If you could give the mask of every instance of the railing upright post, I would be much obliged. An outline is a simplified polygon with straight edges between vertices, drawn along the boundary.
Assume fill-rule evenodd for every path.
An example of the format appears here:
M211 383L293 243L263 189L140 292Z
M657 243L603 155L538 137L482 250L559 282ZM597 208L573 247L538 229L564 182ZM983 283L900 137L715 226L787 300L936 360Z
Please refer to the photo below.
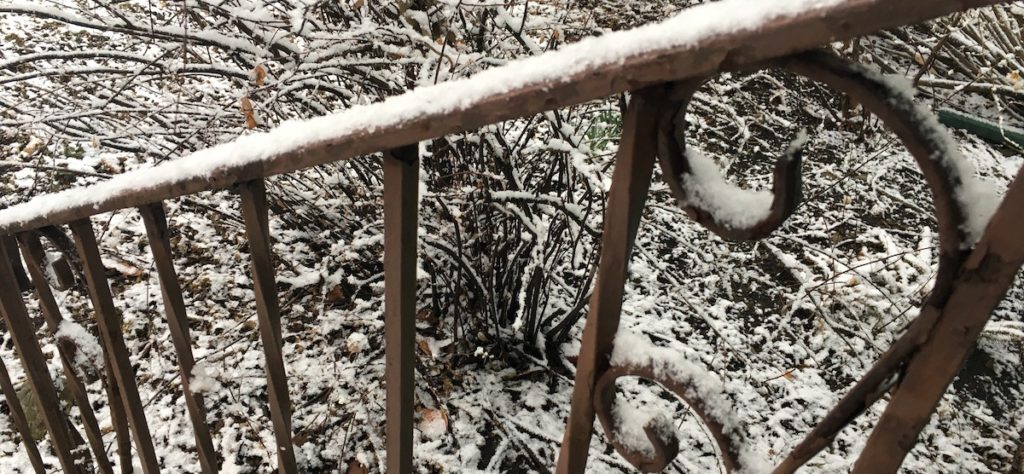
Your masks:
M664 92L661 87L641 90L634 94L623 119L622 136L616 156L611 187L607 202L598 273L583 333L569 415L558 459L557 474L581 474L585 471L594 422L594 386L598 377L608 368L610 355L618 328L624 289L628 275L628 263L651 181L657 150L657 132Z
M115 375L108 349L104 349L105 389L107 395L112 426L114 430L120 469L121 474L134 474L132 448L132 442L125 403Z
M412 472L415 372L416 261L417 256L418 202L419 180L418 143L385 152L383 159L384 215L385 328L386 386L386 426L387 472L401 474Z
M46 471L35 441L32 436L24 411L5 365L0 359L0 387L8 404L9 409L15 426L18 431L30 461L36 474L45 474Z
M16 241L10 238L5 238L0 241L0 245L4 246L18 286L22 291L26 291L31 288L31 283L26 274L21 262Z
M71 355L76 348L67 341L58 341L57 347L68 387L77 406L85 428L87 438L96 459L98 470L103 473L112 473L113 469L110 461L106 453L101 431L87 393L86 384L75 369L73 359ZM39 306L51 334L55 335L59 332L63 319L59 306L51 290L43 268L45 257L45 252L37 234L29 231L18 235L25 261L39 302Z
M959 373L986 324L1017 276L1024 258L1024 170L1020 169L980 240L959 270L950 297L940 309L939 318L926 340L919 347L904 369L900 383L894 388L886 408L868 439L852 471L856 474L893 473L898 471L908 453L915 445L921 430L926 426L949 386Z
M165 211L162 202L140 207L140 208L158 274L165 311L174 347L178 358L183 394L193 427L202 473L218 473L217 459L207 421L203 397L192 392L190 388L190 381L195 363L193 358L187 313L180 284L174 266Z
M108 367L112 373L124 407L129 427L145 474L160 472L159 461L156 455L127 347L124 340L121 319L117 313L90 218L72 222L70 226L78 253L82 261L86 282L92 302L96 317L102 344L109 362ZM122 464L122 470L128 468Z
M291 432L291 405L288 391L286 369L283 361L281 319L272 254L265 184L262 179L239 184L242 212L252 259L251 266L259 324L259 333L263 344L268 382L268 399L277 446L278 471L283 474L291 474L297 472Z
M7 250L14 238L10 236L2 236L0 248L0 312L3 316L24 368L30 386L36 396L42 412L43 419L53 447L64 471L68 473L83 472L76 456L78 445L76 438L72 432L73 428L61 409L58 396L36 336L35 331L20 293L18 285ZM9 399L12 403L18 403L16 396L13 402Z

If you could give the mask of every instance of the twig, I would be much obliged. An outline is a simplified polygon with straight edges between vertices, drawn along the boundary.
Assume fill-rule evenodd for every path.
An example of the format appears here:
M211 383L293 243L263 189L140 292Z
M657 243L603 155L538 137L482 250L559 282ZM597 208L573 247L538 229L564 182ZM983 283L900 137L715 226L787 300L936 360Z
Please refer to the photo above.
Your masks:
M34 169L72 174L84 176L97 177L107 179L111 178L112 176L108 174L77 170L55 166L32 163L19 162L15 161L2 160L0 163L0 168L9 168L7 167Z

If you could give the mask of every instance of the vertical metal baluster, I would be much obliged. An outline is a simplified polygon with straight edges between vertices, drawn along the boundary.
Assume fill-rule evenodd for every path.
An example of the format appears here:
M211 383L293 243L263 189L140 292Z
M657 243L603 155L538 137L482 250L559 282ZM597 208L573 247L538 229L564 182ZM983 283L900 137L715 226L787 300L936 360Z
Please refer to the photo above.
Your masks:
M265 184L262 179L241 184L237 187L241 197L241 205L252 261L251 267L259 322L259 330L264 349L266 368L268 380L268 398L278 451L278 471L282 473L296 473L297 469L291 436L291 409L287 383L287 377L282 352L281 318L273 264Z
M31 283L20 260L16 241L10 238L5 238L0 241L0 245L4 246L6 251L19 288L23 291L31 290Z
M34 469L37 474L45 474L45 468L35 441L32 436L28 423L19 399L11 380L5 364L0 359L0 388L3 392L9 408L15 425L21 437L30 461Z
M193 394L190 388L190 380L194 363L187 314L180 284L174 266L165 212L162 202L140 207L158 274L167 319L173 343L176 351L179 364L183 393L192 424L201 466L204 473L214 473L218 471L217 459L206 418L206 412L202 395Z
M112 425L114 429L121 474L130 474L134 473L130 431L127 412L122 394L116 378L112 364L112 357L104 344L103 349L104 354L105 384L110 412Z
M142 463L143 471L148 474L159 472L159 461L156 455L129 355L122 333L121 321L115 308L96 240L90 219L86 218L70 224L76 247L83 264L86 281L96 316L102 343L106 348L114 378L117 383L135 445Z
M593 406L593 388L597 377L606 370L619 323L624 288L628 275L628 263L650 185L656 156L658 121L660 117L663 91L652 88L634 94L623 119L622 137L615 160L612 183L607 202L598 273L585 325L578 359L570 412L558 460L557 474L579 474L585 471L595 414Z
M112 466L106 454L101 432L94 412L87 394L86 384L82 381L69 354L73 354L76 348L58 340L57 346L63 369L71 394L80 411L80 415L85 426L86 435L95 457L98 469L103 473L112 473ZM63 318L44 271L45 252L36 233L27 232L18 235L24 259L39 301L40 308L51 334L56 335L60 329Z
M5 241L0 247L0 309L26 373L30 387L36 395L51 442L63 468L66 473L82 472L74 454L78 446L70 430L73 429L63 413L55 387L46 365L46 361L36 338L35 330L30 320L11 265L11 258L7 252L13 237L4 236L0 238Z
M385 338L386 373L386 438L387 470L391 473L412 473L415 372L416 261L417 257L418 201L419 180L418 144L413 144L383 153L384 210Z

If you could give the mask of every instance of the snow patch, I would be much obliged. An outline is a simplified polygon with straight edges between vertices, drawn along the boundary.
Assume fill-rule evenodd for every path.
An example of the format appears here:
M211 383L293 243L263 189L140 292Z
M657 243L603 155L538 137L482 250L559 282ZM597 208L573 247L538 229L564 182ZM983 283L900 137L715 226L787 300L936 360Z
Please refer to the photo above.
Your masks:
M104 364L103 351L96 337L87 331L84 327L69 319L63 319L55 335L56 339L65 339L73 343L76 347L74 361L76 367L87 367L93 370L102 370Z
M196 393L213 392L220 388L220 385L213 373L210 366L202 361L194 365L190 374L189 387L192 393Z
M360 332L353 332L346 338L346 347L349 353L355 354L366 350L369 346L369 341L366 335Z
M733 228L748 228L765 219L770 213L774 195L767 191L752 191L741 188L726 181L715 162L698 151L689 149L685 151L691 169L690 173L681 175L680 179L687 193L688 204L707 211L720 223Z
M418 427L423 436L429 439L436 439L444 436L447 432L448 424L447 417L442 411L434 409L421 410L421 420Z

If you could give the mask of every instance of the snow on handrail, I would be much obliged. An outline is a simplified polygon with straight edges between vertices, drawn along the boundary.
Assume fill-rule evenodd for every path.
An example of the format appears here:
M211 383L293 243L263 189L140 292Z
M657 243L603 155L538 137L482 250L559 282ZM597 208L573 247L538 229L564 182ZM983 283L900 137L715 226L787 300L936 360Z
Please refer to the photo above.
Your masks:
M62 224L100 213L147 204L208 190L221 189L243 182L388 149L648 86L745 66L890 27L919 22L953 12L1002 2L998 0L724 0L691 8L664 22L588 39L545 54L513 62L463 79L420 88L378 103L363 105L311 120L286 122L268 132L251 134L154 167L127 172L101 183L45 195L0 211L0 234L11 234L48 225Z

